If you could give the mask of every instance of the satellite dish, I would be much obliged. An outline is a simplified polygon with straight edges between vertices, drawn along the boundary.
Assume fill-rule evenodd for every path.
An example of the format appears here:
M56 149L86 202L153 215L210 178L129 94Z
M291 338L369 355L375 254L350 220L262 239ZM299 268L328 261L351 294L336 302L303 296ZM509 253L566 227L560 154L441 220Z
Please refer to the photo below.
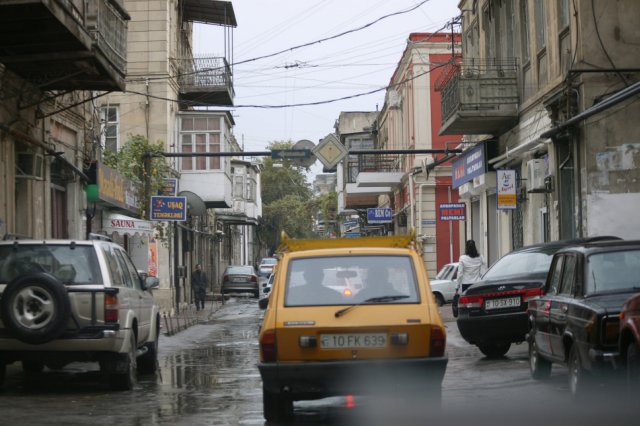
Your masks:
M181 191L178 195L187 198L187 214L191 216L200 216L206 213L206 206L203 200L196 194L190 191Z
M291 161L302 167L310 167L316 162L316 158L312 151L316 145L312 141L303 139L295 143L292 148L295 149L306 149L310 151L310 156L307 158L302 158L293 160Z

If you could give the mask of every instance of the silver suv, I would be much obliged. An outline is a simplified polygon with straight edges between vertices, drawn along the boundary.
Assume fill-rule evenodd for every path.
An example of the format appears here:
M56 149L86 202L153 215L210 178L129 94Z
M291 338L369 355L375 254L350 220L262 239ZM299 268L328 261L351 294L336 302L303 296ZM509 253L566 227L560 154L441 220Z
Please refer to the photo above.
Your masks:
M136 381L136 373L149 374L156 372L159 329L159 309L149 290L159 285L157 277L147 277L137 271L124 249L115 243L102 239L86 240L24 240L0 241L0 387L4 380L7 363L21 361L25 374L39 373L45 367L59 369L72 362L98 362L114 389L131 389Z

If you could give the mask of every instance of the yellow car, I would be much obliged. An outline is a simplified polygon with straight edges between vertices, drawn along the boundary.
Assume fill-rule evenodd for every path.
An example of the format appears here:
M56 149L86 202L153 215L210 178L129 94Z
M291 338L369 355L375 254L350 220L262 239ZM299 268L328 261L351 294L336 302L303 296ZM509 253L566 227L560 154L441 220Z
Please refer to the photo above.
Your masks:
M259 336L260 352L259 368L263 383L263 399L264 417L269 421L285 419L293 415L293 401L353 394L369 394L372 390L406 388L413 394L417 391L424 391L430 403L440 406L441 386L448 359L445 354L446 332L430 288L419 245L411 234L407 236L306 240L293 240L284 235L279 250L278 266L270 296L262 301L262 307L266 309Z

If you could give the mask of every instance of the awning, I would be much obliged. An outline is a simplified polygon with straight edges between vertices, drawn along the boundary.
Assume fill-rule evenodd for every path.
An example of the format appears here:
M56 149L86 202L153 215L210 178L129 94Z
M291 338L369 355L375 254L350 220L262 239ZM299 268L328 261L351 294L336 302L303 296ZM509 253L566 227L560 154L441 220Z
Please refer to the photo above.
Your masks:
M136 235L143 235L152 236L154 232L154 224L150 221L133 218L125 215L105 212L103 213L102 226L102 230L108 234L115 233L130 235L132 236Z
M183 15L185 20L200 23L226 26L237 27L236 19L232 3L227 1L205 0L182 0L182 7Z

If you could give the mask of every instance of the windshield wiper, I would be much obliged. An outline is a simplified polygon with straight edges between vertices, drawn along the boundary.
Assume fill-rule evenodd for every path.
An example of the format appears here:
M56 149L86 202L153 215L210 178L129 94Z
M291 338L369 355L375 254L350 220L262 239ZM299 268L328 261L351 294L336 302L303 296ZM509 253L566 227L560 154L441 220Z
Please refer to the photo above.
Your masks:
M343 308L335 312L334 316L337 318L341 316L348 311L356 307L364 304L379 303L384 303L398 300L410 297L406 295L398 295L392 296L382 296L369 298L356 304L351 305L345 308Z

